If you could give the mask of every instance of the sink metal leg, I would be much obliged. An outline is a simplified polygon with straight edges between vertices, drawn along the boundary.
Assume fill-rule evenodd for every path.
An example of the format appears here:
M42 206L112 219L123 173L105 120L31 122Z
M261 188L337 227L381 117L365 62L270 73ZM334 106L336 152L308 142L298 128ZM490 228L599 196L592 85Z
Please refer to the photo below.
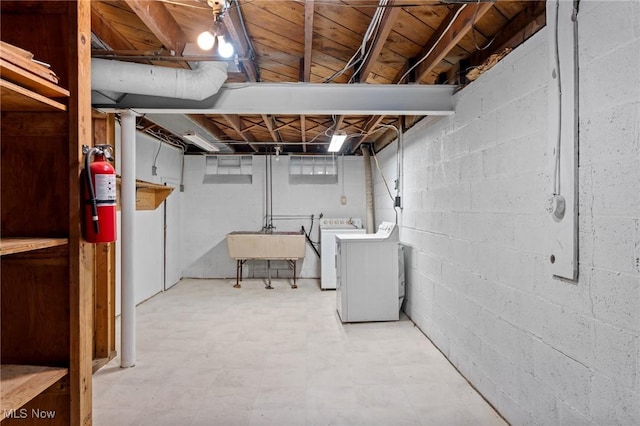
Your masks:
M290 287L294 289L297 288L296 279L296 260L292 260L291 262L293 267L293 285Z
M242 273L242 269L243 261L239 259L237 259L236 272L236 284L232 287L237 288L241 288L241 286L239 282L241 278Z
M270 265L270 261L268 258L267 262L268 278L268 282L266 287L264 288L269 289L273 289L273 287L271 285L271 274Z

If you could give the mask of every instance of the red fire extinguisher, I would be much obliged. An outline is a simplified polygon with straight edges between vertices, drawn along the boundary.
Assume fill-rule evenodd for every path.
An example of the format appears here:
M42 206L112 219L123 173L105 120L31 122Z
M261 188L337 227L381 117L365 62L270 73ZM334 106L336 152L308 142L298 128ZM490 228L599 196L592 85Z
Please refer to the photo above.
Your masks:
M113 160L111 145L97 145L92 148L83 145L85 165L84 169L85 183L84 196L85 200L84 223L84 233L86 241L92 243L104 243L116 241L116 179L115 168L106 160ZM92 155L94 159L92 163L91 159Z

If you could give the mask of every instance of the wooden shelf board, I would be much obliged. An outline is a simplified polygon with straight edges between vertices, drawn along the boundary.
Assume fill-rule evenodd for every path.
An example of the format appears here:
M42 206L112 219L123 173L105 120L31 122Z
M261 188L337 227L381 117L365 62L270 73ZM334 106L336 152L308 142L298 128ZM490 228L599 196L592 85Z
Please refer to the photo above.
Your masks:
M53 83L58 84L59 79L51 69L38 63L33 60L33 54L18 47L2 41L0 41L0 57L5 60L25 70L31 74L36 75Z
M0 78L0 99L3 111L23 111L36 112L59 111L66 111L67 107L61 103L5 80Z
M31 251L68 244L68 238L2 238L0 241L0 256L8 255L18 253Z
M64 368L24 365L2 364L0 368L0 420L4 419L7 414L12 410L18 409L69 373L68 369Z
M174 188L170 186L161 185L139 180L136 180L136 210L154 210L159 207L166 198L170 195ZM117 176L117 190L118 192L117 199L120 200L120 190L121 178ZM118 210L120 205L118 200Z
M43 78L0 58L0 75L3 79L8 80L21 86L32 90L44 96L56 98L61 97L69 97L69 91Z

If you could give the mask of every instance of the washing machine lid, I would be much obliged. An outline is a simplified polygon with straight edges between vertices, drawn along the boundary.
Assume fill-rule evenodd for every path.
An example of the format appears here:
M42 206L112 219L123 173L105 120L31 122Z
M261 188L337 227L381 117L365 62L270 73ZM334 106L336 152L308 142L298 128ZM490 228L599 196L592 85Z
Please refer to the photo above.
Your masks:
M382 222L379 227L377 232L374 234L350 234L336 235L336 239L340 241L368 241L391 242L399 243L399 239L398 228L396 224L389 222Z

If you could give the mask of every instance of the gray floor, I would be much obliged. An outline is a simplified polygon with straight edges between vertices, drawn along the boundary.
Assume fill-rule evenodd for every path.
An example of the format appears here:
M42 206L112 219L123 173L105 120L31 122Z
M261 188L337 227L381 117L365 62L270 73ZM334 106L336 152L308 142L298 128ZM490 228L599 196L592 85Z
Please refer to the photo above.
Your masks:
M317 280L299 280L299 289L290 289L288 281L273 281L274 290L265 290L262 280L244 280L242 289L233 289L231 280L183 280L172 289L145 302L137 308L137 366L121 370L118 357L94 375L93 388L94 424L99 426L146 425L500 425L506 424L467 383L406 316L397 322L342 324L335 311L335 291L320 291Z

